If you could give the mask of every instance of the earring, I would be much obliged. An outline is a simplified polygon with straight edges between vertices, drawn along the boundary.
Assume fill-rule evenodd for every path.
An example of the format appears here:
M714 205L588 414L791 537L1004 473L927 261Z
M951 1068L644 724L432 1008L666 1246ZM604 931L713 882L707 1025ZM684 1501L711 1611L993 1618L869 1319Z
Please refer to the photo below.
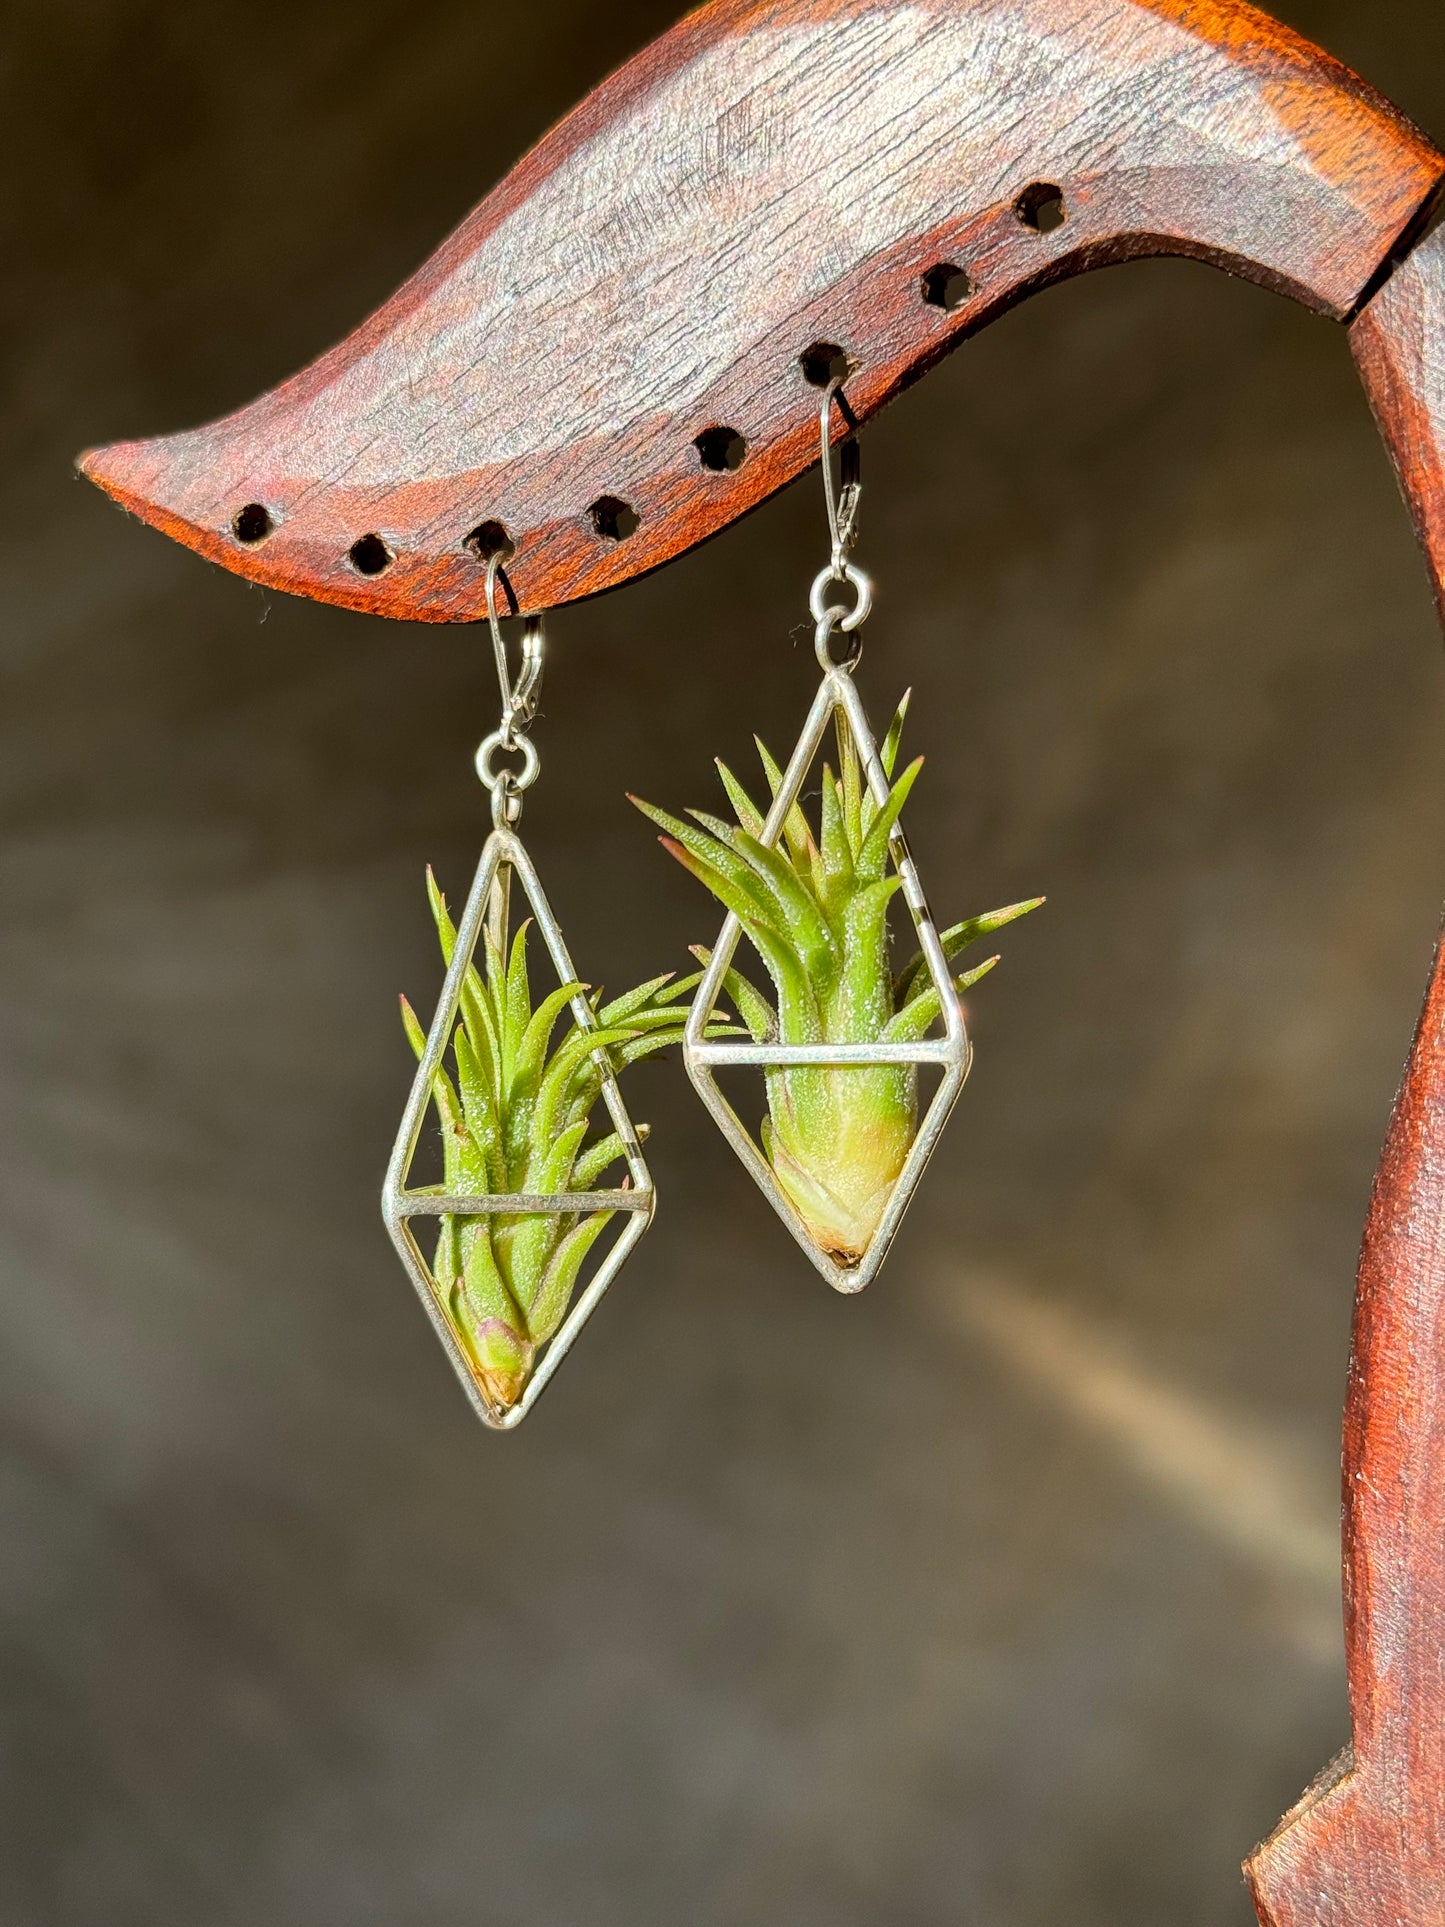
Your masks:
M491 796L493 826L459 923L455 927L430 871L427 886L447 973L435 1015L426 1033L403 997L402 1017L419 1064L383 1188L383 1214L399 1255L478 1415L492 1429L511 1430L527 1416L653 1218L655 1193L642 1149L647 1127L634 1127L619 1088L616 1070L681 1041L686 1010L679 1002L699 980L661 977L606 1003L577 978L561 929L518 832L524 795L539 774L540 758L529 734L540 694L545 639L540 619L524 625L521 673L513 683L495 601L501 554L489 559L485 595L502 701L501 725L477 751L478 775ZM428 1108L434 1106L441 1133L443 1175L440 1184L408 1188ZM533 920L557 983L546 995L533 993L527 953ZM532 916L511 932L512 899L519 890ZM435 1247L428 1259L416 1233L423 1220L436 1224ZM622 1229L582 1281L614 1219ZM627 1172L617 1189L594 1188L617 1165ZM612 1128L592 1135L599 1103Z
M999 962L996 956L955 978L951 961L967 946L1040 905L1037 898L938 931L899 821L924 759L895 774L908 699L905 695L880 750L854 681L874 585L850 559L858 531L862 471L853 422L836 379L826 389L821 408L822 466L832 557L812 586L810 608L823 680L785 773L758 742L771 800L765 812L724 765L718 766L736 824L695 809L685 821L641 802L637 806L663 830L663 846L709 889L728 914L714 949L694 951L706 968L687 1022L684 1051L688 1075L731 1145L816 1268L840 1293L859 1293L875 1278L970 1069L971 1053L961 996ZM764 1071L767 1113L756 1140L720 1088L716 1073L740 1067ZM831 722L836 733L838 769L822 769L820 814L815 827L800 801ZM890 910L900 898L916 933L918 950L897 972L891 966ZM749 1032L748 1041L714 1041L708 1026L724 992ZM732 964L744 936L771 985L769 997ZM843 414L842 487L834 488L831 448L834 399ZM940 1083L920 1115L920 1072L939 1074Z

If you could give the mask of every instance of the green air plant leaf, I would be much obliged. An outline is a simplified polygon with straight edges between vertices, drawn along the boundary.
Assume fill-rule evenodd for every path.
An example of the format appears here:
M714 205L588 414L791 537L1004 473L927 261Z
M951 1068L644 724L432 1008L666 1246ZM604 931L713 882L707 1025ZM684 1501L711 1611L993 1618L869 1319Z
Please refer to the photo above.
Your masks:
M523 924L511 939L487 929L481 965L468 968L450 1048L451 1065L438 1070L432 1095L442 1140L445 1193L452 1195L566 1194L597 1189L627 1156L623 1138L608 1124L594 1136L591 1121L602 1094L601 1052L614 1071L680 1043L697 977L660 976L605 1004L579 983L563 984L534 1003L527 958L529 925ZM586 1257L614 1214L607 1210L441 1217L431 1272L460 1343L497 1407L508 1410L522 1398L543 1347L566 1317ZM444 898L429 870L428 894L444 964L451 963L457 935ZM406 999L401 999L403 1027L419 1061L425 1054L426 1034ZM578 1023L573 1005L584 996L594 1016L592 1029ZM733 1035L736 1029L720 1018L709 1034Z
M940 993L920 956L894 971L889 909L900 887L890 859L890 837L922 767L921 757L895 774L909 698L905 694L878 756L890 793L881 805L868 784L852 731L838 714L837 773L825 764L816 826L798 801L789 808L775 846L762 843L763 813L745 785L721 762L717 767L737 824L696 809L682 820L634 797L636 806L663 831L662 845L737 918L772 988L770 997L734 968L726 974L725 990L754 1041L776 1046L923 1042L941 1018ZM769 1067L761 1146L780 1187L818 1248L843 1267L859 1264L876 1234L919 1128L918 1071L912 1066ZM940 938L949 962L971 944L1040 906L1038 898L956 924ZM761 741L756 744L771 803L784 787L782 769ZM959 994L981 979L999 960L994 957L953 979ZM693 950L705 965L709 952Z

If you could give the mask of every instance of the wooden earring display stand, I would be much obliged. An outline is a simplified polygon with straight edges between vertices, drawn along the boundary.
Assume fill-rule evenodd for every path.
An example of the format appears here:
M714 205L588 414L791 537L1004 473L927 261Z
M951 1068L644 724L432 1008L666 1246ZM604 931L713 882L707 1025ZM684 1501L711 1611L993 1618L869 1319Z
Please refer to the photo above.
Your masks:
M519 607L530 613L624 583L725 527L816 460L817 386L846 360L851 408L865 420L952 347L1048 282L1139 255L1187 254L1276 288L1344 324L1445 602L1445 228L1431 232L1445 160L1390 104L1328 56L1240 0L714 0L634 59L543 140L379 312L308 370L208 429L91 452L82 467L125 507L215 561L269 586L388 616L466 622L483 613L484 560L505 539L516 547L507 573ZM1387 1143L1365 1231L1345 1432L1345 1608L1354 1741L1247 1866L1265 1927L1445 1927L1445 948L1441 949Z

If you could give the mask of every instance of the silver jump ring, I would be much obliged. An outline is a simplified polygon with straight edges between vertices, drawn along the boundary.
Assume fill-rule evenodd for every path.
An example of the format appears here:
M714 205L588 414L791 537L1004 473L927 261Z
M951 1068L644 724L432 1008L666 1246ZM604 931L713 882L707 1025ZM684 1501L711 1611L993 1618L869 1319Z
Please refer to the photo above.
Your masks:
M857 665L863 653L863 639L860 633L850 632L839 619L839 610L830 607L818 621L815 632L815 652L821 667L827 672L840 671L851 672ZM840 658L834 657L830 645L833 634L844 634L849 645L847 653Z
M478 749L476 757L477 773L484 786L494 794L500 790L519 795L535 783L540 767L540 756L530 738L523 736L508 742L509 728L505 725L487 738ZM521 756L522 762L519 770L495 768L495 758L498 752Z
M867 620L872 608L873 586L870 578L849 561L832 563L820 572L813 585L809 603L810 611L816 624L821 625L833 618L829 626L835 626L850 634ZM849 586L857 599L851 609L829 600L828 591L834 584Z
M491 793L492 815L494 826L498 831L515 830L521 820L524 798L523 793L505 771L504 778Z

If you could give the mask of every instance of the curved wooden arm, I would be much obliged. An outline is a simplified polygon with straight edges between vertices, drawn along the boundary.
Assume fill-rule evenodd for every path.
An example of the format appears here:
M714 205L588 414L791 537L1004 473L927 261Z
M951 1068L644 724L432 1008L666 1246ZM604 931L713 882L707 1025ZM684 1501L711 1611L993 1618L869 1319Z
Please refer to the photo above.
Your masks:
M1395 111L1325 55L1235 0L714 0L609 82L535 150L380 313L299 377L211 429L93 452L83 466L128 508L224 565L272 586L387 615L472 620L482 611L482 526L501 523L518 550L508 574L521 607L532 611L623 583L726 525L816 459L816 400L798 359L814 343L847 351L853 409L865 418L954 344L1048 281L1145 252L1192 254L1263 281L1351 325L1353 345L1445 600L1445 231L1418 240L1445 163ZM1445 1922L1445 945L1442 949L1373 1200L1362 1266L1346 1440L1347 1632L1355 1743L1251 1862L1249 1876L1266 1927L1441 1927ZM741 467L706 468L695 441L712 428L718 460L748 444Z
M127 508L221 564L273 587L398 618L471 621L482 611L482 571L466 537L487 523L504 525L518 552L508 578L524 610L551 606L628 581L729 524L816 459L816 401L798 359L815 342L842 346L855 366L848 398L864 419L959 340L1044 283L1138 254L1188 253L1270 284L1335 317L1345 318L1442 178L1442 160L1398 113L1337 63L1255 10L1231 0L715 0L632 61L539 145L375 317L292 381L212 428L93 452L82 465ZM740 468L706 469L694 440L711 428L732 429L748 446ZM932 268L958 269L972 292L954 309L924 297ZM966 285L945 275L928 286L945 303Z
M1445 1920L1445 1367L1445 944L1443 940L1376 1184L1362 1256L1345 1438L1346 1620L1353 1741L1246 1869L1264 1927L1439 1927Z
M1439 226L1419 243L1362 312L1351 330L1352 347L1433 575L1441 617L1445 622L1445 227Z
M1360 1267L1344 1451L1346 1632L1353 1742L1248 1865L1261 1920L1269 1927L1435 1927L1445 1922L1445 944L1443 939L1376 1182ZM1351 329L1355 352L1445 599L1445 229L1420 245Z

